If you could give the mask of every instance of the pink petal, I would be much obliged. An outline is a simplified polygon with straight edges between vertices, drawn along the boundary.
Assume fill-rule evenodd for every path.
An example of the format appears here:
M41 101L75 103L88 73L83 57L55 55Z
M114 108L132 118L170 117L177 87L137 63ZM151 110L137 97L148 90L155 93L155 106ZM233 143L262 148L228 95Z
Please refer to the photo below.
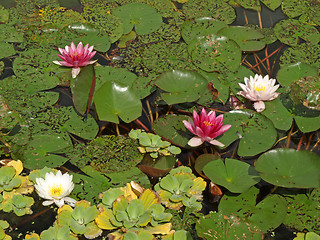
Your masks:
M72 71L72 77L75 78L76 78L78 74L79 74L81 69L78 67L77 68L73 68Z
M194 130L194 126L192 125L193 124L185 120L183 120L183 122L186 128L191 132L196 135L195 131Z
M201 128L197 126L195 126L195 130L196 134L194 134L202 138L206 137L206 136Z
M224 147L225 145L222 143L214 139L210 140L212 141L209 141L210 144L215 145L220 147Z
M188 141L188 145L193 146L191 147L196 147L201 145L204 141L202 138L196 136L192 138Z
M194 126L199 126L200 125L199 122L199 116L195 110L193 112L193 120Z

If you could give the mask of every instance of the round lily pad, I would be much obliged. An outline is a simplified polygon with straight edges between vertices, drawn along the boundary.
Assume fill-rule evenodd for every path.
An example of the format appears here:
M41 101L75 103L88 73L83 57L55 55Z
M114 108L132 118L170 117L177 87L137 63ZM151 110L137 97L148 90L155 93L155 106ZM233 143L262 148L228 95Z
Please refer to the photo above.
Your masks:
M166 72L160 75L156 81L155 80L155 85L167 92L161 93L161 97L170 105L172 104L188 102L192 102L198 99L203 91L206 86L207 88L207 80L200 74L196 72L184 70L173 70L170 72Z
M214 18L206 17L201 17L203 18L192 19L185 21L183 25L181 27L181 34L183 38L186 43L190 43L194 38L204 36L211 34L216 34L219 30L228 26L227 23L220 21L215 20Z
M277 186L285 187L290 188L315 188L320 187L320 157L316 154L312 152L303 150L304 151L299 151L292 149L274 149L276 150L271 150L261 155L256 162L255 165L256 170L260 173L261 178L266 181Z
M228 37L230 39L234 40L239 46L242 51L258 51L264 48L265 46L265 42L263 41L264 35L260 32L254 29L248 27L240 26L229 26L225 28L222 28L217 34L219 35Z
M282 0L261 0L262 3L267 6L270 10L274 11L277 8L281 6Z
M140 100L131 89L128 85L107 81L95 92L94 97L94 102L99 119L103 121L108 121L116 123L120 123L118 117L120 117L124 122L128 123L136 119L141 116L142 110L142 105Z
M219 141L227 146L231 144L234 140L240 139L238 150L238 156L253 156L265 151L272 147L277 138L277 132L271 120L259 113L253 111L247 110L237 110L235 111L231 111L225 114L224 115L224 124L230 124L233 126L219 138Z
M303 23L298 20L292 19L285 19L287 20L282 20L275 25L274 30L275 33L278 39L282 42L291 46L297 46L299 43L299 38L301 38L306 41L309 42L316 44L320 41L320 34L316 28L310 25L303 24Z
M160 136L178 146L186 148L191 148L188 144L188 142L190 138L190 134L189 130L186 129L183 123L183 120L188 120L188 117L187 117L183 115L166 115L168 116L161 117L156 120L153 124L152 127L155 133Z
M240 193L244 192L252 186L260 181L260 177L258 173L254 168L254 167L247 163L243 162L239 160L226 158L224 163L222 159L217 159L216 161L212 161L205 165L203 169L204 173L210 180L216 184L226 187L230 191L234 193Z
M123 25L123 34L128 34L134 27L137 34L142 35L148 34L153 32L160 28L162 23L162 18L160 14L153 8L150 5L142 3L128 3L130 4L123 5L113 10L113 14L121 18Z
M235 73L240 66L241 60L241 50L236 42L224 36L208 35L206 36L198 37L191 41L188 47L189 54L190 54L194 64L200 68L208 72L229 70Z

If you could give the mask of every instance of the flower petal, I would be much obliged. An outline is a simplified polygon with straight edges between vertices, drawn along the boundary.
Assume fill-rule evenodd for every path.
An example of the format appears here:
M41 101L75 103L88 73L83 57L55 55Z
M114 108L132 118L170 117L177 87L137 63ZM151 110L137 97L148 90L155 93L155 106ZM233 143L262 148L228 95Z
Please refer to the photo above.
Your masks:
M193 146L191 147L196 147L201 145L204 141L202 138L196 136L192 138L188 141L188 145Z

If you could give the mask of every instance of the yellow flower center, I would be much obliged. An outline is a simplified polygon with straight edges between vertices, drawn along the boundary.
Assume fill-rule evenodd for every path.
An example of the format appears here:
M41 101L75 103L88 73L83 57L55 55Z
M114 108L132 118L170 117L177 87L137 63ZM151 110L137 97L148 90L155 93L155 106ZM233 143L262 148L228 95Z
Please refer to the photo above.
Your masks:
M61 196L64 191L63 187L60 185L53 185L53 186L50 190L51 195L55 197Z
M256 84L258 85L255 85L254 89L257 91L265 91L266 88L267 87L261 84Z
M215 124L209 121L203 121L203 122L206 127L214 125Z

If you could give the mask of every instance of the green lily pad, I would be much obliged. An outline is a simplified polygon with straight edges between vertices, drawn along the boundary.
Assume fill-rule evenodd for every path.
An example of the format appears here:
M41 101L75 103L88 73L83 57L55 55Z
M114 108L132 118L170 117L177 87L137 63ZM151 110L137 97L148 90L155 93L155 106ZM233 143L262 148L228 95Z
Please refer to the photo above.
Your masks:
M301 62L297 62L297 63L282 67L278 72L277 75L277 80L280 84L280 85L284 87L288 87L294 82L304 77L311 76L317 76L318 74L318 69L315 67L305 63Z
M256 226L249 223L245 220L240 218L235 215L230 215L226 216L225 214L218 212L210 212L208 215L200 217L196 224L196 229L198 236L202 238L207 240L211 240L215 238L223 240L234 239L244 239L259 240L263 239L263 235L260 229L259 230Z
M184 14L186 15L186 19L189 19L203 17L211 17L215 19L220 21L225 22L228 24L232 23L236 18L236 14L234 9L228 4L225 1L221 0L217 0L213 1L209 0L190 0L184 4L182 9Z
M181 34L183 38L186 43L190 43L194 38L208 35L213 34L217 34L219 30L228 26L227 23L215 20L215 19L208 17L201 17L203 18L191 19L190 19L184 22L184 23L181 27Z
M111 121L109 122L119 123L119 116L124 122L128 123L136 119L141 116L142 112L142 105L140 100L131 89L128 85L107 81L94 93L94 102L99 119L103 121Z
M298 62L303 62L315 67L320 68L320 46L319 44L307 43L302 43L297 46L290 48L286 49L280 57L280 66L294 64Z
M12 44L11 43L7 43L1 42L0 49L0 59L3 58L9 57L15 54L16 52Z
M219 138L219 141L228 146L234 141L240 138L238 150L238 156L253 156L265 151L272 147L277 138L277 133L271 120L270 120L263 115L252 111L246 110L237 110L235 111L231 111L225 114L224 115L224 124L230 124L233 126Z
M123 5L113 10L113 14L121 18L123 25L123 34L128 34L134 27L137 34L139 35L143 35L151 33L159 29L162 23L162 18L160 14L153 8L150 5L142 3L128 3L130 4Z
M188 47L189 54L190 54L193 62L196 66L204 70L209 72L218 71L224 71L227 69L235 73L240 66L241 60L241 50L236 42L223 36L208 35L206 36L198 37L191 41Z
M299 231L303 231L306 229L309 231L313 231L320 234L320 215L318 214L320 210L319 205L320 191L320 187L307 194L303 193L298 193L290 191L279 191L285 198L287 201L287 215L284 221L285 225L291 228L297 229Z
M152 44L148 44L142 51L142 60L145 67L155 72L160 73L167 71L171 71L173 69L195 70L196 69L191 60L187 51L187 45L184 43L172 43L168 45L163 41Z
M207 87L207 82L205 78L199 73L185 70L173 70L170 72L166 72L160 75L155 82L155 85L161 89L166 92L161 93L161 96L169 105L174 104L188 102L192 102L198 99L201 95L205 87Z
M316 28L312 26L301 23L299 20L291 19L285 19L287 20L282 20L275 25L274 30L275 33L278 39L282 42L291 46L297 46L299 43L299 38L301 38L306 41L309 42L316 44L320 41L320 34Z
M299 16L303 14L308 8L307 1L303 0L282 0L282 4L281 6L283 13L287 15L290 18L294 18Z
M274 11L277 8L281 6L282 0L261 0L262 3L267 6L270 10Z
M236 195L228 193L225 194L220 201L219 206L219 211L226 215L230 215L237 214L240 218L244 218L250 223L255 225L265 233L274 229L278 227L284 220L286 216L287 212L286 202L284 198L276 194L268 196L261 201L256 205L256 199L259 192L259 189L252 187L249 190L239 195Z
M18 29L11 25L7 24L0 24L0 41L3 42L13 42L20 43L24 41L23 34L24 36L23 32L19 32Z
M244 192L254 185L260 181L259 173L254 169L254 167L247 163L234 159L226 158L224 163L222 159L217 159L216 161L212 161L205 165L203 169L204 173L210 180L216 184L226 187L230 191L234 193L240 193Z
M291 188L315 188L320 186L320 157L316 154L312 152L308 151L299 151L292 149L274 149L276 150L271 150L261 155L256 162L255 166L257 171L259 172L262 179L272 184L279 186Z
M81 69L80 73L75 80L71 86L72 97L74 105L78 112L82 115L84 115L86 111L91 104L92 96L94 91L95 85L95 74L94 70L93 65L89 65Z
M239 46L242 51L258 51L264 48L266 43L262 40L265 36L260 32L251 28L242 26L228 26L228 27L221 29L217 34L219 35L228 37L230 39L234 40Z
M189 130L186 129L183 123L183 120L188 120L188 117L187 117L183 115L169 115L159 118L153 123L152 127L155 133L160 136L178 146L186 148L192 148L187 144L190 138L189 136L190 136Z
M257 0L234 0L244 8L249 9L260 12L261 10L261 6L259 1Z
M61 166L69 160L59 154L63 153L65 149L72 147L72 143L71 143L70 139L64 138L58 135L34 135L32 140L25 146L21 152L23 165L28 169L40 169L46 167L53 168Z

